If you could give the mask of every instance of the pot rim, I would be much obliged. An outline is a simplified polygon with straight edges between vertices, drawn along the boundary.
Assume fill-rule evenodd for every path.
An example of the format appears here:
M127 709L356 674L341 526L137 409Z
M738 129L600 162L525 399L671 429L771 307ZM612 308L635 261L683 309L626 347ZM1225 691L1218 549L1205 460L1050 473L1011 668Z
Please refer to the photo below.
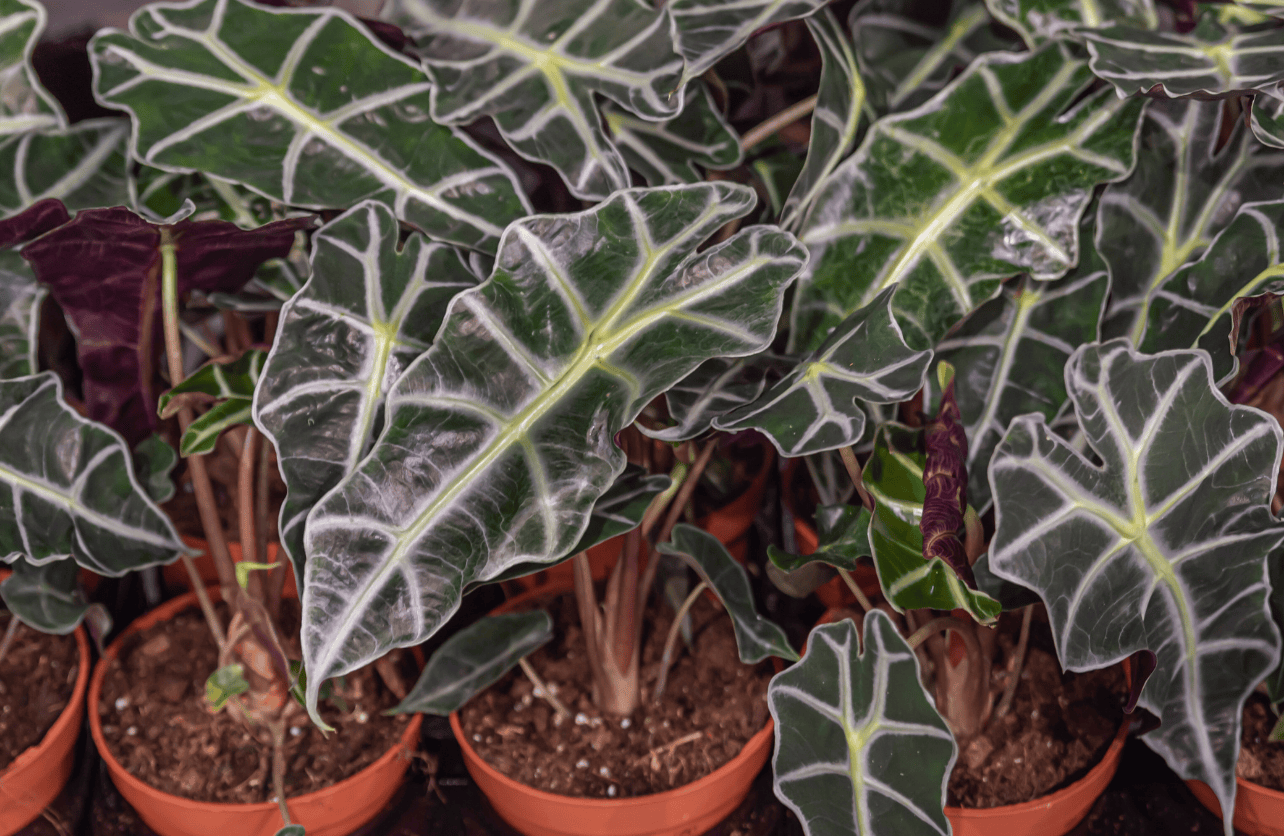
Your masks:
M107 746L98 709L101 698L102 685L110 662L118 657L124 638L156 623L169 620L178 614L198 604L196 593L190 592L165 602L141 616L124 629L108 646L95 666L88 694L90 731L99 754L107 766L113 781L123 781L139 792L166 799L167 804L196 812L215 807L224 811L254 813L280 810L278 802L236 803L209 801L198 801L171 794L156 788L136 777L123 766ZM423 714L412 714L397 742L374 761L358 772L327 787L302 795L287 797L286 801L289 805L319 801L330 796L346 794L349 784L367 771L385 766L395 758L404 757L415 750ZM217 586L206 589L213 600L222 600Z

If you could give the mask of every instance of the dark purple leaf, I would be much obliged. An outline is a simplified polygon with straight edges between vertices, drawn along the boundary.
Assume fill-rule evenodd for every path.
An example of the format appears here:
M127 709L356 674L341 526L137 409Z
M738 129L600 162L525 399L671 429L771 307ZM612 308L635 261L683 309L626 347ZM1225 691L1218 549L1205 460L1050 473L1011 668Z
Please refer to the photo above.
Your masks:
M50 198L35 203L22 212L0 222L0 249L8 249L25 243L66 223L71 217L62 203L56 199Z
M1130 691L1124 712L1130 715L1136 707L1142 689L1151 674L1157 669L1157 658L1155 652L1148 650L1141 650L1129 656L1129 669Z
M923 473L925 496L920 526L923 537L923 554L926 559L940 558L953 568L963 582L970 588L976 589L975 579L962 542L958 534L963 525L966 506L967 472L967 439L961 423L961 414L955 396L953 368L943 361L939 366L942 376L942 394L938 414L925 428L926 460Z

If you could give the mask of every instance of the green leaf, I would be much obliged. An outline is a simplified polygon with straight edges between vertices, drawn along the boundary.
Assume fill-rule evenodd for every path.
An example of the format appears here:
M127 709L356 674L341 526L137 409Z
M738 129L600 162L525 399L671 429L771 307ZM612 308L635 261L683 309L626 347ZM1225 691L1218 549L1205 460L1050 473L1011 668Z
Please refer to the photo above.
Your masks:
M487 616L465 627L445 642L431 657L410 694L388 713L423 713L444 716L462 707L474 696L499 680L522 659L553 638L553 623L544 609L524 612Z
M756 32L774 24L811 15L824 5L827 0L738 0L731 2L716 0L673 0L668 5L672 20L673 38L686 64L682 79L683 84L709 70L721 59L744 44Z
M54 128L0 137L0 212L10 214L21 210L41 199L58 198L70 209L97 208L131 203L132 186L127 149L130 123L127 119L90 119L67 128Z
M768 206L764 208L762 220L769 221L778 217L783 211L785 201L801 173L805 163L804 159L794 152L786 148L763 155L749 164L766 194ZM772 141L764 142L764 146L771 145ZM776 142L777 149L782 147L780 143Z
M769 374L789 366L789 360L767 353L743 358L714 358L703 363L684 379L666 390L665 395L670 417L677 423L658 431L639 426L640 431L648 437L672 443L695 439L709 430L716 418L757 399L764 390Z
M384 14L417 41L413 53L420 57L433 83L432 118L446 124L466 124L489 114L507 143L523 157L550 165L560 173L573 195L586 200L599 200L630 185L626 162L605 132L595 99L606 98L646 120L665 121L682 112L683 96L678 83L683 64L670 39L667 14L635 0L515 0L498 4L487 0L394 0Z
M922 22L916 0L865 0L853 8L850 19L856 57L868 91L867 104L877 116L917 107L939 92L954 76L959 68L968 66L979 54L1014 48L1019 45L1013 36L996 34L990 14L981 0L955 0L951 5L949 15L942 28L931 27Z
M791 234L755 226L701 252L696 248L729 221L750 211L757 199L748 187L721 183L624 191L582 214L530 217L507 228L492 278L456 296L431 348L406 370L387 397L385 429L371 452L308 516L305 537L307 561L302 640L309 673L316 680L354 669L392 647L420 643L457 609L460 590L522 563L558 561L580 540L593 504L624 468L624 456L612 439L656 396L712 356L745 356L764 350L774 334L783 293L805 261L805 252Z
M848 446L858 442L865 432L866 416L859 403L891 404L906 400L919 389L933 352L915 351L907 346L890 308L894 289L889 288L837 326L824 343L756 401L714 420L714 426L731 432L751 428L764 432L784 457L796 457Z
M133 453L133 462L135 471L153 502L164 503L173 498L176 489L170 474L178 462L178 453L158 434L154 433L135 446Z
M293 564L297 580L304 580L304 521L316 502L350 472L368 451L382 422L385 395L406 367L425 350L443 318L449 301L460 291L478 284L459 250L412 234L400 248L398 222L385 205L366 201L325 225L314 235L309 282L283 307L276 342L265 364L254 406L256 423L276 447L287 494L278 519L281 541Z
M76 629L84 619L89 606L78 586L78 565L71 559L56 560L37 566L19 557L11 566L13 574L0 583L0 598L8 610L18 617L21 622L43 633L66 636Z
M818 506L816 513L818 528L818 543L816 551L808 555L790 554L772 545L768 545L768 556L777 567L785 571L794 571L810 563L821 562L850 572L855 570L860 559L870 557L869 533L871 514L864 506L840 505Z
M807 19L806 24L821 54L822 66L816 105L812 115L810 140L804 168L793 186L785 203L781 219L782 228L793 229L802 220L828 177L851 151L857 142L866 93L856 57L844 31L831 10L823 8L819 13Z
M284 826L277 831L273 836L306 836L306 831L303 825L295 824L290 824Z
M1147 108L1140 139L1147 152L1139 156L1136 169L1127 180L1109 186L1102 195L1098 223L1100 251L1111 272L1111 298L1102 330L1104 337L1128 336L1135 344L1140 344L1157 290L1172 273L1202 253L1242 203L1273 198L1279 195L1278 183L1284 180L1284 154L1264 151L1237 120L1222 146L1225 113L1222 102L1182 101L1152 101Z
M1109 89L1083 95L1094 78L1084 62L1072 58L1063 45L1053 43L1029 54L994 53L981 58L932 100L914 111L882 118L872 126L858 151L834 172L799 234L812 256L793 304L790 340L795 349L815 348L835 324L865 306L886 288L897 287L892 306L911 346L923 347L941 338L952 325L997 291L1001 279L1024 271L1043 281L1059 277L1078 261L1078 220L1097 184L1125 177L1133 165L1135 137L1144 102L1118 99Z
M0 136L25 133L42 129L64 127L66 119L56 100L39 83L31 63L32 53L45 28L47 17L44 7L34 0L0 0L0 76L3 80L4 95L0 99Z
M434 124L428 117L431 84L418 67L372 38L352 16L340 10L267 9L236 0L201 0L195 3L151 5L132 15L129 34L112 28L99 32L90 44L98 99L133 115L132 154L148 165L172 171L201 171L243 184L273 200L308 208L348 207L367 197L393 205L399 218L443 240L492 252L505 223L530 211L512 173L463 134Z
M1035 48L1044 41L1103 26L1108 23L1125 20L1134 22L1137 26L1153 29L1159 25L1152 0L986 0L992 14L1001 22L1018 33L1030 48Z
M739 138L718 109L706 85L698 83L686 95L684 107L676 117L663 121L641 119L607 101L603 104L602 113L611 137L629 167L642 175L647 184L654 186L701 182L705 178L701 168L718 170L732 168L740 163L743 156Z
M1244 699L1278 661L1280 638L1267 610L1267 555L1284 541L1284 532L1268 510L1280 459L1281 430L1275 419L1257 410L1229 405L1213 384L1211 364L1202 352L1172 351L1153 356L1138 354L1123 339L1080 347L1065 369L1067 387L1088 445L1102 463L1097 465L1050 432L1040 417L1017 417L991 461L990 478L995 491L997 529L990 547L990 568L997 576L1034 589L1046 603L1061 666L1076 671L1103 668L1144 649L1155 652L1159 665L1141 692L1139 704L1160 718L1161 727L1144 738L1183 779L1198 779L1212 786L1224 809L1234 808L1235 771Z
M657 547L661 553L678 557L688 564L717 595L732 620L740 659L744 664L754 664L772 656L791 661L799 659L782 628L758 614L746 570L731 555L717 538L703 530L680 522L673 528L671 542L661 542Z
M0 380L33 374L38 370L37 359L39 311L46 292L36 281L30 265L14 250L0 251Z
M250 686L244 677L244 667L240 664L233 663L216 669L207 679L205 687L205 700L212 711L220 711L231 698L249 691Z
M1284 634L1284 553L1276 553L1269 562L1269 573L1268 578L1271 590L1270 605L1272 618L1278 629ZM1267 695L1276 711L1284 710L1284 657L1281 662L1266 680Z
M945 836L952 831L943 811L946 785L957 755L957 745L921 683L918 660L885 613L876 610L865 615L863 649L854 622L846 620L813 629L803 660L772 678L768 692L768 704L777 729L777 745L773 760L775 794L797 815L807 836Z
M898 611L927 608L944 610L965 609L980 623L993 623L1001 610L1000 604L984 593L967 588L952 567L939 557L925 560L923 534L920 527L926 490L922 479L926 457L922 450L922 431L889 422L881 426L875 436L874 450L862 471L865 486L876 502L869 529L869 541L882 590L890 604Z
M129 571L172 561L185 550L169 518L154 504L133 474L130 452L119 435L98 424L82 418L62 401L62 384L52 372L0 382L0 481L7 489L0 496L0 560L10 563L22 556L36 566L73 556L78 564L105 576L119 577Z
M936 347L937 362L949 362L956 367L956 393L968 442L968 499L980 513L990 508L991 498L987 472L990 457L1014 416L1036 412L1051 421L1068 401L1064 381L1064 367L1076 346L1095 340L1111 279L1093 243L1094 213L1089 212L1081 224L1082 248L1079 265L1065 278L1043 283L1024 276L1004 285L999 296L984 303ZM933 384L935 375L929 374L924 400L927 408L936 408L940 392Z
M268 352L257 349L249 349L236 359L226 362L212 361L204 365L177 385L160 395L158 413L162 419L175 415L184 405L189 405L196 399L179 397L194 395L206 402L210 400L251 400Z
M1221 25L1213 14L1205 14L1193 32L1186 34L1145 30L1119 23L1080 32L1090 53L1092 71L1114 85L1121 95L1150 93L1166 98L1190 97L1223 98L1265 91L1278 98L1281 94L1275 89L1284 79L1284 33L1277 29L1237 33Z
M1160 285L1152 296L1148 321L1140 348L1148 354L1174 348L1202 348L1210 354L1215 381L1225 382L1236 372L1241 314L1237 301L1250 297L1284 293L1284 261L1279 248L1278 232L1284 225L1284 200L1242 205L1234 218L1216 237L1200 259L1181 268Z
M226 429L243 424L252 424L252 402L242 397L218 403L192 421L180 440L179 454L183 457L213 453L219 437Z

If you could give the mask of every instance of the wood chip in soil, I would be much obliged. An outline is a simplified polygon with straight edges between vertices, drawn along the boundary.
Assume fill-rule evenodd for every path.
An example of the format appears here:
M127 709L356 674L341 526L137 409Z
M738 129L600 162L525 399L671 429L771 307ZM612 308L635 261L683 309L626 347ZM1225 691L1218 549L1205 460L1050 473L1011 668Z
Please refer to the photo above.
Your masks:
M0 665L0 772L26 750L40 743L70 700L79 670L78 650L73 636L53 636L43 634L21 624ZM0 612L0 637L4 634L11 617L8 612Z
M272 798L271 747L265 731L252 732L225 710L211 715L204 703L205 681L218 665L217 649L200 612L193 608L164 623L128 637L120 659L114 661L105 678L99 710L104 736L113 755L136 777L162 791L193 800L232 803L260 803ZM370 667L331 681L338 699L322 700L321 716L338 730L327 738L303 716L290 728L286 743L286 793L289 798L320 790L360 771L395 746L410 716L384 717L382 712L399 702ZM408 655L398 651L398 665L404 679L412 683L416 675ZM286 628L297 630L297 602L286 601ZM227 624L227 606L217 604L221 619Z
M702 778L737 756L748 739L765 727L768 717L765 692L773 671L770 661L751 667L740 663L730 620L721 607L702 597L691 610L695 655L681 648L672 669L661 705L649 705L666 634L674 614L670 608L649 606L644 621L644 645L641 659L642 707L629 718L603 716L591 702L591 681L573 596L565 595L549 608L555 624L555 638L530 657L531 664L576 716L560 723L546 701L534 697L532 683L516 670L468 703L459 714L464 733L480 756L503 774L535 788L559 794L593 798L630 797L669 790Z
M1270 709L1268 700L1258 692L1249 695L1244 711L1241 747L1236 773L1240 778L1276 791L1284 791L1284 742L1270 741L1269 736L1278 719Z

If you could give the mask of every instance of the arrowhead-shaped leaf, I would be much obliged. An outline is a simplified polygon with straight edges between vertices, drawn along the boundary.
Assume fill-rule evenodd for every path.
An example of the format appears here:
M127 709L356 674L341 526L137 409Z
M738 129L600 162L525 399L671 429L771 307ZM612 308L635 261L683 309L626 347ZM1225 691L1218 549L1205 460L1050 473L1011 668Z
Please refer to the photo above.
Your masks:
M723 183L624 191L582 214L530 217L507 228L491 279L456 296L431 348L406 370L388 396L384 431L371 453L308 516L305 537L307 558L302 639L311 684L355 668L393 647L419 643L456 611L461 590L471 582L490 580L517 563L557 561L578 542L593 504L624 468L624 456L612 440L658 394L713 356L744 356L764 350L774 333L784 289L800 270L806 252L790 234L755 226L699 253L696 248L727 222L750 211L757 199L748 187Z
M467 626L442 644L429 660L412 691L391 713L424 713L444 716L459 709L478 693L499 680L523 658L549 641L553 635L553 621L543 609L523 612L487 616Z
M1158 666L1141 691L1139 704L1160 717L1161 727L1144 738L1182 778L1208 782L1226 810L1232 809L1243 700L1278 661L1280 638L1269 617L1266 557L1284 538L1269 509L1280 458L1281 429L1273 418L1257 410L1231 406L1214 386L1210 366L1203 352L1173 351L1153 356L1137 354L1123 339L1080 347L1065 369L1067 387L1086 440L1102 464L1096 465L1050 432L1039 417L1016 418L990 464L990 478L995 491L997 529L989 553L993 574L1036 590L1046 604L1061 666L1076 671L1103 668L1144 649L1156 653Z
M1097 184L1125 177L1133 164L1135 136L1143 106L1141 100L1120 100L1107 89L1081 96L1094 78L1085 63L1071 57L1064 46L1054 43L1028 54L995 53L982 57L931 101L913 111L882 118L871 127L859 149L829 179L800 233L812 256L793 305L791 343L798 350L817 346L832 327L891 286L898 288L892 306L911 346L922 347L941 338L952 325L996 292L1001 279L1024 271L1043 281L1061 276L1078 260L1078 220Z
M1080 32L1090 52L1093 72L1114 85L1121 95L1151 93L1170 98L1186 97L1221 98L1265 91L1278 98L1280 94L1275 90L1284 78L1284 33L1277 29L1237 33L1221 25L1213 14L1204 14L1194 31L1186 34L1141 29L1119 23Z
M807 19L806 23L823 59L816 105L812 115L810 140L804 168L794 184L785 203L780 225L791 230L805 215L828 177L856 144L865 98L865 88L855 54L846 34L830 9L822 9L819 13Z
M875 506L869 529L869 541L883 594L897 611L926 608L946 610L965 609L980 623L993 623L1001 610L999 603L985 594L967 587L953 568L940 557L925 559L923 534L921 527L926 489L923 478L926 456L922 449L922 431L890 423L880 427L876 435L873 453L866 463L862 474L865 486L874 499Z
M860 440L866 429L866 414L858 404L868 402L884 404L896 403L911 397L922 385L923 375L932 359L931 350L915 351L907 346L890 308L894 289L889 288L837 326L826 342L757 400L715 420L714 425L723 430L757 429L769 437L784 457L796 457L852 445Z
M952 831L943 811L946 785L957 754L956 743L920 682L918 660L885 613L875 610L865 615L862 644L855 625L850 619L817 627L809 637L807 650L801 661L771 679L767 698L776 729L776 748L773 760L775 794L795 812L807 836L946 836Z
M222 221L184 221L168 226L153 225L125 208L83 210L75 218L24 246L21 254L33 267L38 281L49 289L80 338L77 344L85 401L91 418L110 426L135 444L158 428L156 368L162 345L161 276L163 249L173 248L179 298L194 290L234 292L242 287L265 259L286 255L293 244L295 231L311 224L308 218L289 219L248 231ZM0 223L0 229L25 223L25 216L43 211L46 204L37 204L24 214Z
M62 401L60 381L50 372L38 375L0 382L0 482L5 488L0 494L0 559L7 563L23 557L36 566L74 556L77 563L98 573L118 577L128 571L175 560L184 549L172 524L134 477L129 450L117 434L79 416Z
M130 111L133 117L132 154L148 165L173 171L201 171L241 183L274 200L307 208L348 207L368 197L392 204L399 218L441 239L492 252L505 222L527 213L528 206L510 170L462 134L437 125L428 118L431 84L418 67L372 38L354 18L340 10L267 9L237 0L203 0L180 4L156 3L134 13L129 32L103 29L90 44L97 94L104 103Z
M5 93L0 100L0 136L24 133L37 130L65 126L66 119L60 107L39 82L31 64L31 55L46 25L47 15L43 6L34 0L0 0L0 82Z
M1284 228L1284 201L1244 204L1229 224L1216 237L1200 259L1183 267L1162 283L1153 295L1141 350L1152 353L1171 348L1202 348L1210 354L1215 381L1225 382L1238 368L1239 316L1235 302L1246 297L1284 293L1284 258L1278 240L1279 230Z
M122 119L93 119L65 128L53 128L8 136L0 139L0 213L9 214L23 209L39 200L56 197L71 209L96 208L131 203L130 163L127 154L129 121Z
M1284 180L1284 154L1264 150L1241 124L1233 125L1224 145L1220 145L1225 115L1222 102L1188 101L1153 101L1147 108L1140 140L1147 152L1139 156L1135 172L1125 181L1108 186L1100 201L1098 232L1101 254L1111 271L1111 299L1102 330L1104 337L1128 336L1135 345L1141 342L1155 292L1168 276L1205 250L1241 203L1278 197L1278 183Z
M13 574L0 583L0 597L5 607L25 624L43 633L59 635L66 635L74 631L84 618L89 606L77 586L79 569L75 561L70 559L56 560L36 567L21 557L11 565Z
M714 358L702 364L684 379L667 390L665 395L670 417L676 422L673 426L658 430L639 428L648 437L673 443L694 439L708 431L716 418L757 399L765 387L769 373L789 368L790 360L767 353L743 358Z
M660 122L640 118L609 102L603 103L602 114L613 141L631 169L641 174L647 184L654 186L701 182L704 178L703 169L728 169L739 165L743 156L739 138L718 109L707 87L700 82L687 92L683 109L676 117Z
M40 303L46 292L37 283L30 267L16 251L9 250L0 252L0 380L28 375L37 372L37 345Z
M1093 242L1092 212L1082 225L1080 263L1067 277L1051 282L1039 282L1024 276L1004 285L1000 295L975 310L936 350L937 361L949 361L956 369L956 393L968 442L968 500L980 513L988 509L991 499L987 471L990 458L1014 416L1035 412L1052 421L1067 401L1064 379L1064 366L1077 346L1097 339L1098 326L1111 280ZM934 408L940 392L926 393L925 401Z
M1067 35L1072 31L1081 32L1085 29L1100 27L1108 23L1130 20L1140 27L1152 29L1159 25L1152 0L986 0L991 11L998 20L1018 33L1031 49L1042 42Z
M640 117L660 121L674 117L682 110L683 96L678 84L683 64L670 39L667 14L635 0L517 0L500 4L484 0L394 0L386 15L417 40L413 52L420 57L433 82L432 118L447 124L465 124L489 114L508 144L523 157L550 165L560 173L573 194L587 200L599 200L630 185L626 163L605 132L595 99L605 97Z
M826 4L827 0L716 0L672 0L668 5L672 18L673 38L686 64L683 81L695 78L714 66L720 59L741 46L756 32L771 25L812 14Z
M256 423L275 444L287 493L279 519L281 541L294 564L296 578L304 579L304 520L317 501L351 471L369 449L382 421L385 395L407 366L427 348L455 294L478 283L458 250L413 234L399 247L399 227L392 213L382 204L366 201L327 224L315 233L311 258L312 274L305 287L283 307L277 338L262 374L254 407Z
M717 595L732 621L740 659L744 664L754 664L772 656L792 661L799 658L781 627L757 614L748 576L744 567L736 561L716 537L694 526L681 523L673 528L671 542L660 543L657 547L661 553L679 557L692 568Z
M868 91L868 104L879 117L919 106L941 90L960 69L970 64L979 54L1018 47L1021 43L1011 36L997 34L989 13L981 0L954 0L944 26L939 29L925 25L918 14L915 0L866 0L853 8L850 21L857 60Z

